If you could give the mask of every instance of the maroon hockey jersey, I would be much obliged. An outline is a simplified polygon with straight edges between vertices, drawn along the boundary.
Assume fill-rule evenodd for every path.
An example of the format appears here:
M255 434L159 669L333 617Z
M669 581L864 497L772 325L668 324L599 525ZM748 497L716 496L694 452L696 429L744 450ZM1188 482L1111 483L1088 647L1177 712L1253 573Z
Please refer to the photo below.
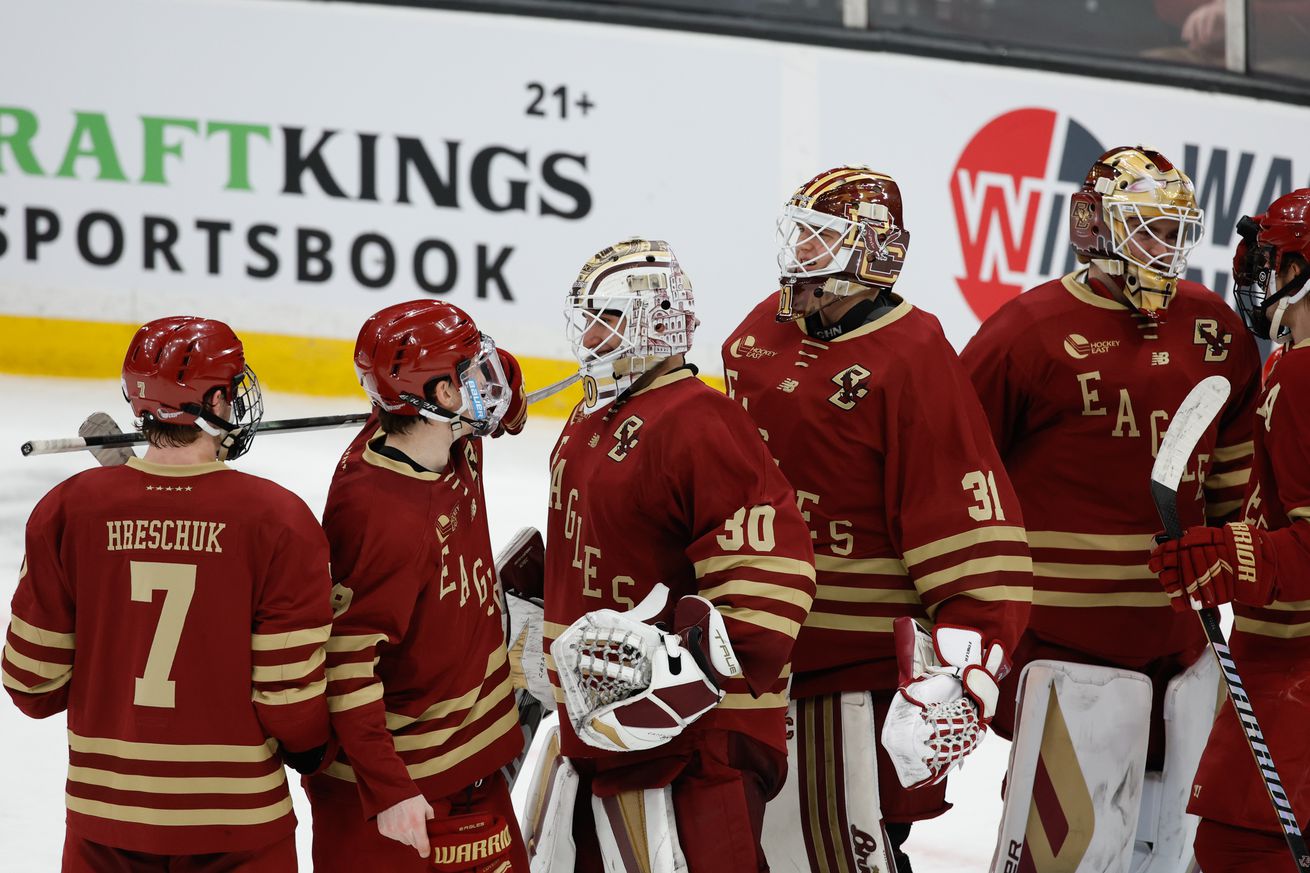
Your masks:
M1252 525L1271 532L1267 542L1273 552L1271 564L1277 569L1275 602L1260 608L1234 603L1235 622L1230 647L1284 785L1303 826L1310 815L1310 746L1305 741L1305 726L1310 714L1310 563L1310 404L1310 341L1303 341L1282 355L1261 394L1255 417L1253 473L1244 504L1245 519ZM1197 773L1189 812L1233 825L1279 833L1280 829L1230 700L1225 700Z
M976 627L1012 652L1029 612L1031 567L1019 505L993 446L985 418L965 374L934 317L903 301L871 322L826 342L808 336L804 321L777 323L775 295L759 304L724 343L723 358L729 392L753 418L772 455L794 488L815 549L818 594L795 647L792 696L802 697L839 692L895 688L898 678L891 624L898 616L913 616L929 628L932 621Z
M444 797L496 771L521 751L523 741L514 704L486 517L479 439L456 441L448 468L442 473L420 471L382 451L382 434L371 420L341 459L332 481L324 516L332 557L334 624L328 647L328 704L342 751L321 777L356 782L365 814L370 816L420 793L431 800Z
M1218 296L1196 283L1181 281L1163 322L1139 315L1087 286L1084 270L1044 284L1008 302L982 325L960 357L969 369L1028 522L1034 577L1033 609L1028 630L1038 637L1132 669L1167 654L1196 650L1205 643L1194 617L1176 613L1146 563L1160 524L1148 487L1151 467L1171 415L1197 381L1211 375L1225 375L1233 386L1228 404L1197 447L1179 490L1179 513L1185 526L1235 518L1250 474L1252 416L1258 387L1259 363L1256 346L1237 315Z
M697 593L720 610L744 675L726 681L724 700L667 745L644 752L621 753L630 761L674 755L694 746L703 731L716 729L740 732L785 753L786 688L793 643L809 608L814 590L813 552L793 494L739 407L682 368L660 377L621 404L587 416L576 407L552 452L547 537L544 634L548 669L560 706L566 708L549 647L556 637L584 613L603 608L625 610L642 601L656 583L668 585L671 597L660 620L670 623L677 599ZM561 713L561 751L573 757L614 757L579 740Z
M26 714L39 718L67 709L70 758L66 797L68 830L95 843L158 855L252 850L287 836L296 826L277 743L301 752L327 741L324 656L330 621L327 545L316 519L298 497L273 483L215 463L170 467L131 459L126 465L88 470L57 486L39 503L28 522L25 553L3 656L3 685Z

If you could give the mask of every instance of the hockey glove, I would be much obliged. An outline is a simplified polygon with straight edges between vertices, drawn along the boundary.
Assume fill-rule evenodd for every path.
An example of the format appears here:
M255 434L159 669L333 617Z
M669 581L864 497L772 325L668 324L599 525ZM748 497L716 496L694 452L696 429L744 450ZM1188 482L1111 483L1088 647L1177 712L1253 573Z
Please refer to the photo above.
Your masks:
M511 395L510 402L500 422L490 436L496 438L505 434L516 435L522 430L526 422L527 404L522 371L515 357L507 351L498 347L496 351L500 358L501 366L509 384Z
M513 834L504 817L486 812L434 818L427 826L431 849L432 866L443 873L501 873L512 868L509 857L513 846Z
M549 712L555 709L554 693L548 676L543 643L544 605L542 598L544 577L544 547L541 535L536 528L522 528L497 559L497 573L504 595L503 601L511 682L516 689L525 690Z
M551 646L571 723L579 738L596 748L608 751L630 751L654 748L670 741L722 699L722 682L740 671L721 615L705 599L693 596L681 598L675 610L675 625L682 630L674 635L647 623L661 613L669 595L666 587L658 584L643 601L627 613L606 609L589 612L571 625Z
M1002 645L994 641L985 644L978 629L939 624L930 635L908 616L894 621L894 637L900 674L900 686L885 718L881 738L903 786L910 789L941 782L980 742L997 708L1000 681L1010 670Z
M1197 526L1189 529L1178 540L1167 540L1158 544L1151 554L1148 566L1159 578L1170 598L1170 605L1178 611L1207 608L1234 601L1253 606L1265 606L1274 600L1275 572L1264 542L1268 533L1243 523L1231 523L1219 528Z

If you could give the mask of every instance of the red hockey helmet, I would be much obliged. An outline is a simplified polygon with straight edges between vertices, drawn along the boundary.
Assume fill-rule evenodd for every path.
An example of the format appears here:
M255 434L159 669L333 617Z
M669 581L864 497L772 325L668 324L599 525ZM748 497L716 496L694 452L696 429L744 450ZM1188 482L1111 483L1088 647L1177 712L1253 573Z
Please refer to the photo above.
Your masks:
M1237 225L1241 237L1234 260L1235 300L1248 328L1259 337L1276 340L1287 339L1282 317L1287 307L1300 301L1310 292L1310 194L1310 188L1301 188L1276 199L1263 215L1242 218ZM1279 286L1284 268L1288 265L1289 257L1297 257L1308 264L1298 275Z
M205 431L221 438L226 458L236 458L248 450L263 413L261 392L255 374L246 366L242 343L226 323L190 315L161 318L142 326L131 340L122 368L122 389L137 418L149 417L165 424L198 425ZM221 419L206 408L206 401L215 390L232 406L232 420Z
M778 263L782 275L778 321L796 320L807 313L794 306L793 289L799 282L822 287L820 293L837 298L870 289L891 289L903 268L910 237L904 225L901 193L893 177L861 166L841 166L819 174L796 190L785 205L778 221L779 250Z
M479 434L493 432L507 408L513 393L492 340L480 332L469 314L451 304L429 300L416 300L387 307L367 319L358 335L354 356L357 378L372 402L381 409L397 415L422 415L451 423L466 421ZM463 402L460 409L452 412L426 400L426 389L433 381L445 378L460 392Z

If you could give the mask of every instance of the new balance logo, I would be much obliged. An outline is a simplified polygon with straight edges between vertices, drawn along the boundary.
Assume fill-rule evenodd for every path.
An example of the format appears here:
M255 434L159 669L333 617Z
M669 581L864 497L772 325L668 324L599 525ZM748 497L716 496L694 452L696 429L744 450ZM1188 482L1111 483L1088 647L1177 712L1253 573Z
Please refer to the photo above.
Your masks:
M799 381L791 378L786 378L776 387L780 390L786 393L793 393L799 386Z
M1168 365L1170 361L1169 356L1169 352L1165 351L1159 351L1151 353L1151 366L1159 366Z

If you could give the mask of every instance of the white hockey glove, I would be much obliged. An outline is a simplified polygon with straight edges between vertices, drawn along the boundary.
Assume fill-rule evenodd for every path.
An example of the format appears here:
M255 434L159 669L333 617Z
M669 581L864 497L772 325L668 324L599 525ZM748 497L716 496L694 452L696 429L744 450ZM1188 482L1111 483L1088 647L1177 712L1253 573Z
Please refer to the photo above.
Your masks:
M608 751L630 751L654 748L670 741L722 699L722 681L741 672L721 615L706 599L694 595L678 600L673 623L684 630L674 635L647 623L661 613L668 598L668 589L660 583L637 606L626 612L604 609L584 614L553 642L551 650L565 697L569 718L578 736L592 747Z
M999 681L1009 672L1009 663L1002 646L995 640L985 644L978 629L939 624L930 636L911 617L900 617L893 623L901 687L894 697L883 726L881 739L903 786L911 789L941 782L982 740L999 701Z
M497 574L503 593L507 643L512 682L515 688L525 690L548 711L554 711L556 705L552 686L547 673L543 640L544 612L542 594L544 578L544 547L541 535L536 528L522 528L497 558Z

